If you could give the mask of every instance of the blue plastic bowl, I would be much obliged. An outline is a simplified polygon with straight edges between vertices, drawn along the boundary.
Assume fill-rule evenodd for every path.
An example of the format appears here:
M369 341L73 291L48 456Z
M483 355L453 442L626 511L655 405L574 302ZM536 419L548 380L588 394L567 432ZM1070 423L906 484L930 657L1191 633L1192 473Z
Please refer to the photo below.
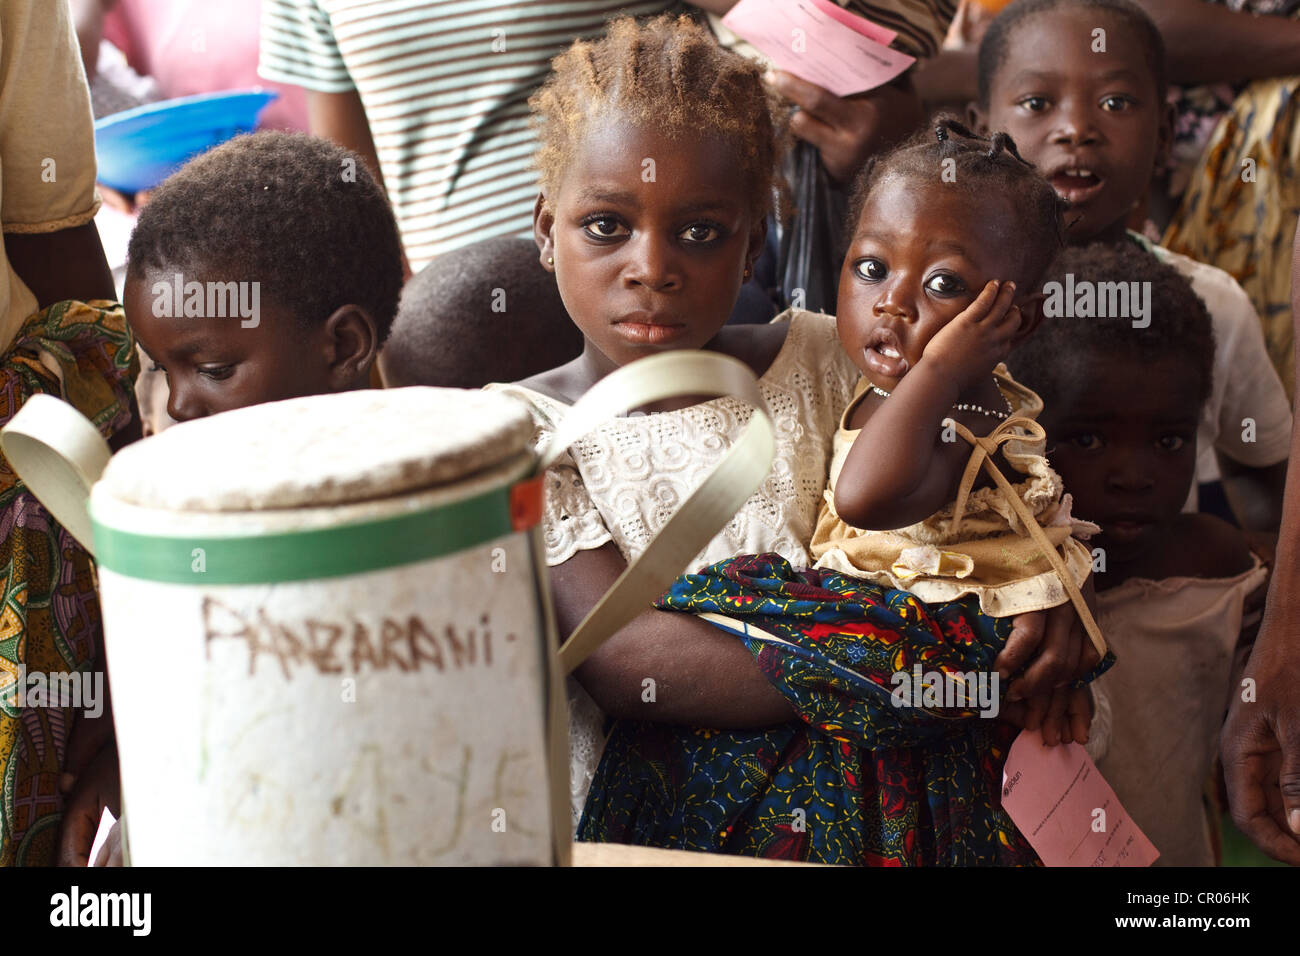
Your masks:
M196 95L158 102L107 116L94 123L99 182L127 194L155 187L192 157L243 133L254 131L260 111L279 95L274 92L255 89Z

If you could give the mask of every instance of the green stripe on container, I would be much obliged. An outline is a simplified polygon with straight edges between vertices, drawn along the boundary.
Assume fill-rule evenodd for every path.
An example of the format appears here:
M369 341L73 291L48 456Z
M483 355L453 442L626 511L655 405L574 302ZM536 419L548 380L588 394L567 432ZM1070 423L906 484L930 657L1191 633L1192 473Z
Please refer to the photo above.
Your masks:
M223 585L291 582L351 575L401 566L451 554L512 534L509 493L510 484L467 499L416 512L359 523L317 529L237 536L170 536L139 534L103 524L92 515L97 564L129 578L166 583ZM203 570L194 570L199 558L196 549L201 549Z

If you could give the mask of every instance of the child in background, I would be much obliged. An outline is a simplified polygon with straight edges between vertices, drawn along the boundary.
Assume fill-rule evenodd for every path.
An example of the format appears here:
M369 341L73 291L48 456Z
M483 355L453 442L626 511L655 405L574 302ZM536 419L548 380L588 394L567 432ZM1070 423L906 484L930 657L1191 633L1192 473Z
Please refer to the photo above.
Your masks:
M263 132L236 138L188 163L155 191L131 237L125 299L127 319L142 349L167 376L169 416L184 421L258 403L367 387L375 357L391 327L402 283L401 251L395 221L386 198L358 158L328 142L302 134Z
M1171 137L1170 112L1166 106L1165 51L1159 32L1144 10L1127 0L1016 0L993 21L980 47L978 122L985 128L1006 130L1071 206L1065 216L1071 245L1100 241L1147 246L1187 278L1210 312L1216 343L1214 380L1198 432L1197 482L1203 485L1222 479L1230 508L1243 528L1252 531L1277 532L1292 423L1290 404L1266 351L1261 323L1247 295L1228 273L1153 245L1125 228L1131 213L1144 199L1157 164L1167 153ZM1186 507L1195 511L1197 498L1195 485ZM1104 49L1097 48L1096 30L1104 30Z
M1261 603L1267 574L1239 531L1212 515L1179 512L1195 470L1195 437L1200 409L1212 391L1214 352L1213 329L1204 305L1177 271L1134 246L1099 244L1069 250L1055 263L1048 281L1129 282L1150 282L1153 305L1150 326L1136 329L1127 319L1054 319L1012 353L1009 364L1019 379L1043 394L1049 456L1073 495L1078 512L1102 526L1093 543L1104 553L1104 570L1096 575L1098 619L1121 662L1098 682L1110 699L1112 725L1109 749L1098 766L1131 816L1160 852L1159 865L1213 866L1218 815L1203 798L1232 688L1232 658L1251 603Z
M806 723L794 733L725 734L675 730L646 745L619 727L597 775L579 837L707 849L722 845L733 852L866 865L1031 864L1037 858L1001 809L1002 765L1018 727L995 721L1003 689L992 672L1015 615L1065 604L1090 575L1090 551L1069 535L1090 528L1071 521L1059 480L1033 448L1038 398L1006 377L997 362L1038 324L1032 289L1059 241L1058 199L1003 135L983 142L949 119L870 166L855 189L854 226L840 284L837 325L840 342L862 375L835 438L831 485L810 549L824 572L799 573L776 555L732 559L680 579L663 603L680 611L726 615ZM897 675L911 676L914 667L967 681L969 699L931 701L913 684L901 711ZM996 430L1010 446L992 445L994 460L1018 485L972 488L970 441ZM1048 741L1088 740L1087 693L1071 693L1069 726ZM991 687L978 706L974 699L979 672ZM850 525L904 530L867 534ZM906 590L928 588L926 604Z
M405 284L391 333L380 355L379 364L386 387L418 385L477 389L491 382L516 381L564 364L582 352L583 338L566 313L553 273L538 263L533 240L499 236L453 250L437 257Z

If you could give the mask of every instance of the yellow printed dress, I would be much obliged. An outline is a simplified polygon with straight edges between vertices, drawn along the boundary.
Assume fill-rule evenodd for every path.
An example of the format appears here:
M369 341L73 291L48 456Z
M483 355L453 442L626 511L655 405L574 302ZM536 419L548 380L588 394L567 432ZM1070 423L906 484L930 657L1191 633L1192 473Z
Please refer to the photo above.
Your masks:
M57 786L79 710L19 693L19 681L29 675L71 673L88 670L100 656L100 614L91 558L61 525L57 524L0 456L0 696L0 866L54 864L63 802ZM34 313L22 326L0 360L3 376L0 394L0 427L8 423L32 394L44 393L67 399L109 438L131 422L131 396L138 362L122 309L116 303L67 301Z

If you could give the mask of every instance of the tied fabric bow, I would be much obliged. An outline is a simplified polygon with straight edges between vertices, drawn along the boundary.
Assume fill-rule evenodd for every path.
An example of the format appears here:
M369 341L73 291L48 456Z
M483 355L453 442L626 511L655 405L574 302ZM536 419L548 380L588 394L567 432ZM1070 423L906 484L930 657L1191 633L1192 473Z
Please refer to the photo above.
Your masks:
M1038 422L1023 416L1013 416L1004 420L985 437L977 437L963 425L950 418L944 419L944 426L951 425L974 449L960 480L951 528L952 532L958 531L964 516L966 503L981 466L1006 497L1028 535L1042 550L1072 602L1098 655L1104 659L1107 652L1107 645L1079 587L1060 556L1033 515L994 461L994 456L1005 443L1012 441L1045 441L1046 433Z

